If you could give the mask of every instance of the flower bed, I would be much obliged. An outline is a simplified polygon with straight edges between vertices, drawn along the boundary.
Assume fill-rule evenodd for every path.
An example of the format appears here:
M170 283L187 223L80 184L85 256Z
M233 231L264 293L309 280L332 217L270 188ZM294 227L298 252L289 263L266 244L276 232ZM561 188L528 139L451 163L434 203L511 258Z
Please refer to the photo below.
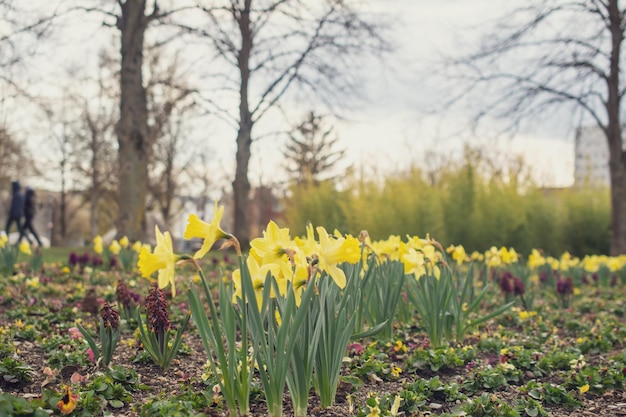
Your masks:
M469 255L459 246L444 249L431 239L389 237L386 241L371 242L365 233L358 237L329 234L322 228L310 228L306 237L292 239L287 231L270 222L263 237L252 241L251 256L237 256L238 241L219 227L220 209L211 224L192 217L185 238L204 238L204 246L194 255L174 254L169 235L158 230L155 249L123 239L107 247L97 238L92 252L72 256L62 264L42 264L41 254L21 254L4 242L0 302L0 415L42 416L51 414L148 416L239 415L393 416L397 415L548 416L618 415L626 413L624 382L626 368L624 259L592 256L577 260L566 254L556 260L535 251L524 261L511 249L502 248ZM236 252L216 253L208 252L218 238Z

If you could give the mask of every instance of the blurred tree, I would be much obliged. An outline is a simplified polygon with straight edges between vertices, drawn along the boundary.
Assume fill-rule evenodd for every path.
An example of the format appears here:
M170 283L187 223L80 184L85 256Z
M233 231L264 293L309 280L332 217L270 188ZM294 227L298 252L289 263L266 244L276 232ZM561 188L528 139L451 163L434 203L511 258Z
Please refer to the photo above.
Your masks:
M56 16L55 12L50 13L49 9L21 1L13 0L0 0L0 84L2 88L1 98L21 96L30 97L24 87L25 79L17 80L17 75L22 75L24 71L19 71L26 63L26 58L36 54L43 43L42 41L50 34L53 21Z
M283 155L286 161L286 169L298 184L318 184L322 180L332 179L329 173L336 164L345 154L345 149L339 150L334 149L339 139L333 132L333 127L324 127L324 118L311 111L303 122L298 125L289 135L289 139L283 151Z
M30 159L23 143L14 138L6 126L0 125L0 165L2 168L0 171L0 189L10 191L10 185L11 181L21 179L31 163Z
M146 236L145 206L148 189L148 166L152 153L152 144L149 137L147 99L143 76L144 37L148 25L159 17L158 2L155 0L151 12L146 14L146 0L119 0L120 13L116 18L116 27L120 30L121 42L120 95L120 117L116 127L119 148L118 152L119 174L118 190L119 196L119 210L117 224L118 236L126 235L132 240L144 240Z
M74 175L77 188L84 189L85 200L89 203L90 214L89 219L91 238L113 227L118 204L116 189L118 176L115 161L116 155L115 124L119 117L116 104L119 99L119 82L116 68L120 64L108 51L102 50L99 55L98 73L95 79L89 77L82 79L76 75L71 76L72 84L68 88L70 100L80 111L73 128L77 141L74 153L81 155L74 160Z
M150 51L147 67L149 75L146 89L148 102L149 124L149 135L154 145L154 154L149 166L149 186L150 202L156 206L162 217L163 222L168 225L176 209L173 205L175 195L181 191L181 173L188 164L190 160L180 161L182 157L193 158L195 154L182 152L189 143L184 134L186 125L189 121L189 116L196 106L193 96L195 90L190 87L186 76L181 70L177 55L163 63L163 48L155 48Z
M622 75L624 64L622 53L626 15L624 2L619 0L595 0L575 1L533 0L507 14L475 52L454 61L455 67L461 70L464 95L480 89L479 94L488 100L481 108L478 119L488 113L512 119L515 126L524 118L542 114L549 108L570 106L589 116L604 132L610 152L611 203L612 215L611 253L615 255L626 253L626 148L622 133L622 104L626 87ZM476 101L472 99L472 107L476 108Z
M298 0L236 0L204 1L198 0L209 21L200 26L180 25L189 31L208 38L217 54L212 62L214 68L219 68L219 63L226 63L228 69L219 74L223 93L236 95L224 99L214 96L206 100L213 110L227 116L237 130L236 170L233 183L234 215L234 233L241 242L247 248L250 234L248 207L251 186L248 177L248 170L254 137L253 128L263 117L286 102L287 93L296 89L301 93L320 98L328 105L339 99L344 100L355 93L355 66L367 51L381 52L387 47L380 35L380 26L367 21L362 1L328 0L305 2ZM236 117L223 104L236 101L238 108Z

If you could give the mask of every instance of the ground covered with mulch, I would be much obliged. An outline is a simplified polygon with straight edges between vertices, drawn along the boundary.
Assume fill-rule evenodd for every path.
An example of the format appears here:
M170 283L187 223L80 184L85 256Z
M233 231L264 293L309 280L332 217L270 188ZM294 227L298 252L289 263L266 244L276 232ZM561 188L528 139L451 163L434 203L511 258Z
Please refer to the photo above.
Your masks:
M626 416L626 394L624 387L626 368L626 287L618 281L604 284L590 280L581 285L567 303L549 286L526 291L525 308L521 303L474 330L461 342L433 348L411 304L401 302L391 337L376 336L352 341L346 350L335 405L323 409L314 390L310 394L308 414L314 416L442 415L447 416ZM35 415L60 414L65 395L75 396L76 403L71 415L154 416L227 416L228 412L207 364L207 355L192 321L183 338L183 343L169 369L164 370L155 364L140 343L130 323L121 322L121 338L108 368L90 361L87 342L74 330L77 319L86 325L94 322L104 301L115 303L117 281L122 278L132 290L144 298L146 285L136 273L72 268L60 264L46 266L42 274L22 272L0 278L0 415ZM260 382L255 377L251 394L250 415L267 415ZM175 323L181 320L188 308L182 295L170 301L170 318ZM506 301L496 284L486 307ZM293 416L289 396L285 391L283 415ZM210 279L219 279L216 273Z

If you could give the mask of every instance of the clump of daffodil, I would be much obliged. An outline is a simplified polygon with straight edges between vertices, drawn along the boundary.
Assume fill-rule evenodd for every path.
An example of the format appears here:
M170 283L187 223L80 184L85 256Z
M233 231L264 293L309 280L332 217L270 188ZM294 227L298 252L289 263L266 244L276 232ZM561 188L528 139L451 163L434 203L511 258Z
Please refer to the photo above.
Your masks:
M141 241L138 240L134 242L131 248L133 248L131 249L137 253L137 254L140 253L141 249L143 245ZM148 250L150 250L149 247Z
M440 278L441 274L438 264L442 260L441 255L431 243L426 243L420 248L416 248L412 246L408 247L407 253L402 256L401 260L404 266L404 270L405 274L414 274L415 278L418 279L428 273L433 275L438 279Z
M30 256L32 253L31 248L29 243L25 241L22 241L19 246L19 250L20 252Z
M98 254L102 254L103 252L103 238L99 235L97 235L93 240L93 244L94 244L93 248L94 252Z
M546 264L547 260L546 259L540 251L536 249L532 249L531 254L528 256L527 265L530 269L536 269Z
M403 255L407 253L406 245L402 241L401 237L396 235L392 235L385 240L381 240L372 242L371 246L374 252L383 260L393 260L400 261Z
M266 278L268 273L275 277L277 276L277 273L280 266L274 263L259 265L254 257L250 256L246 260L246 264L248 268L253 287L255 292L255 296L259 310L262 308L263 292L266 282ZM233 273L232 277L234 285L233 302L234 304L237 298L242 298L241 272L240 269L236 269ZM273 289L270 293L271 297L276 297Z
M116 240L113 240L109 246L109 251L114 255L119 255L120 252L122 248L121 244Z
M461 245L450 245L446 250L446 252L451 254L453 260L457 262L457 265L460 265L466 262L470 262L470 259L466 252L464 247Z
M176 296L175 281L175 264L178 258L173 251L173 246L171 236L169 232L161 233L157 225L155 225L156 245L152 253L147 247L142 247L139 254L138 267L142 276L146 278L150 278L152 274L158 271L158 286L161 290L171 284L172 297Z
M217 201L215 201L214 210L214 216L210 223L207 223L198 218L196 214L191 214L188 219L188 223L184 233L184 238L189 239L198 238L203 239L203 243L201 247L193 256L194 259L200 259L210 250L217 240L224 238L231 239L233 236L223 231L220 226L220 223L224 213L224 206L218 207Z

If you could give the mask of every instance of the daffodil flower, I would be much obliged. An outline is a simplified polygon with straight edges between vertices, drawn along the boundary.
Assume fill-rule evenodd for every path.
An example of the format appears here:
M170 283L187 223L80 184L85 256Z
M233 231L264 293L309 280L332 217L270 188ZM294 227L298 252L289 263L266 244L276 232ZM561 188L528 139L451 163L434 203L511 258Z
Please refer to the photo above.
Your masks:
M357 239L353 237L343 238L331 238L323 227L316 227L319 238L318 267L321 271L328 273L337 285L341 288L345 288L346 282L345 272L336 265L343 262L354 263L359 262L360 256L360 245Z
M132 250L138 253L140 252L143 245L141 241L137 240L132 246Z
M260 266L254 257L250 256L246 260L246 265L248 269L254 290L258 308L260 312L262 307L263 297L263 292L266 282L267 273L271 273L275 277L278 273L280 268L280 264L267 264ZM241 269L235 269L232 276L235 290L232 297L233 304L238 298L242 298ZM275 297L275 293L273 290L269 293L271 297Z
M228 238L232 236L221 230L220 223L224 213L224 206L219 207L216 200L214 207L214 216L210 223L207 223L198 218L196 214L191 214L188 219L188 223L184 233L184 238L186 239L199 238L204 239L202 246L193 256L194 259L200 259L210 250L216 241L222 238Z
M29 243L25 241L23 241L19 246L19 251L27 255L32 255L32 252Z
M288 250L296 246L289 236L289 229L285 228L279 228L277 224L273 221L270 221L267 226L265 231L263 231L263 237L253 239L250 243L251 248L254 249L254 253L261 262L263 264L280 262L286 260L288 256Z
M158 271L158 285L161 290L171 284L173 298L176 294L175 283L175 268L176 257L173 251L173 246L171 236L169 232L161 233L157 225L155 227L156 245L152 254L149 249L144 246L139 253L138 266L140 272L143 277L148 278L154 273Z
M103 240L101 236L99 235L97 235L93 240L94 245L93 249L95 253L100 254L102 254L103 250Z
M402 262L404 266L404 274L413 274L417 280L427 273L426 272L425 261L424 254L415 250L414 248L410 248L408 253L402 257Z
M112 254L117 255L119 254L122 248L121 244L116 240L113 240L111 244L109 245L109 249Z

